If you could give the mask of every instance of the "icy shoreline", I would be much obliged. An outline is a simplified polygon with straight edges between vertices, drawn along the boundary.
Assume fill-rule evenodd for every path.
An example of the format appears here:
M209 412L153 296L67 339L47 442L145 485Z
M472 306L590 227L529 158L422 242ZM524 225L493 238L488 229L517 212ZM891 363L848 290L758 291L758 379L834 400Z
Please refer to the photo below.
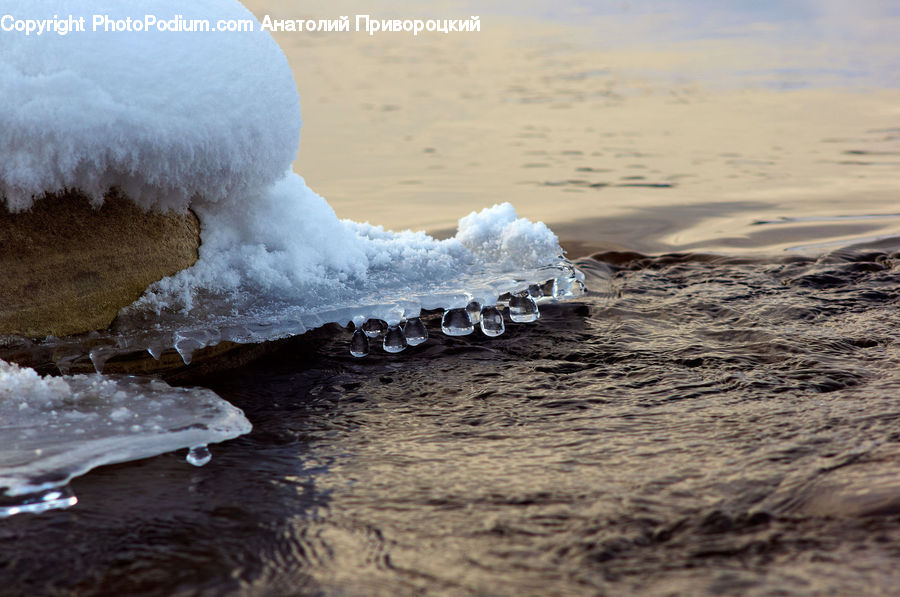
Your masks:
M144 458L184 448L204 450L206 445L232 439L250 431L251 425L242 412L206 389L174 388L158 380L121 376L82 375L61 377L40 377L33 370L0 360L0 475L0 517L24 512L71 505L75 502L63 489L72 478L99 466ZM60 494L69 496L60 503Z
M191 35L154 31L140 34L89 32L68 36L0 35L0 82L8 92L0 112L0 194L12 213L30 209L36 196L75 189L89 196L96 207L112 189L146 210L196 212L202 225L199 258L192 266L152 284L137 301L121 310L111 328L82 336L44 338L39 344L53 351L53 362L60 371L87 352L97 372L115 355L145 350L156 358L173 346L187 365L196 350L223 342L256 343L297 335L327 323L383 322L386 329L373 335L392 354L423 341L428 333L418 319L423 309L446 309L442 330L451 336L473 333L477 324L488 337L504 332L502 308L511 321L535 321L539 316L538 303L581 295L584 277L563 256L556 236L543 224L521 219L507 202L461 218L457 236L440 242L420 232L390 232L379 226L338 219L333 209L289 168L299 145L300 115L297 89L283 53L269 34L258 32ZM206 461L200 446L246 433L251 427L241 413L206 390L173 389L159 381L98 376L37 377L36 372L0 361L0 444L8 447L0 458L0 491L11 497L59 488L70 478L102 464L130 460L185 447L197 447L193 462ZM164 11L206 18L254 18L235 0L199 0L188 7L173 0L142 0L112 7L94 0L73 0L65 8L75 15L104 10L113 18ZM72 505L69 497L54 493L3 507L6 514ZM59 3L49 0L15 1L18 17L52 15ZM350 350L356 357L368 352L368 334L356 334ZM37 431L57 424L53 437ZM64 228L68 214L60 208L59 223Z

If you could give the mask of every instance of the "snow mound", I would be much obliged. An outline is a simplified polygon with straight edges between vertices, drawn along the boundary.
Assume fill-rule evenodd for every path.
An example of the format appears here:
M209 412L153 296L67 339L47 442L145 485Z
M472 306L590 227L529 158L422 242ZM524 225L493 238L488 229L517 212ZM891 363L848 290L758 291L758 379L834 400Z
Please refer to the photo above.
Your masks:
M4 3L3 11L19 19L46 19L84 16L86 32L32 34L0 32L0 149L0 193L12 211L28 209L36 197L68 188L80 188L98 204L111 187L116 187L142 207L183 210L196 198L217 201L263 187L279 178L293 161L299 144L300 116L298 95L286 58L271 36L260 29L255 17L238 2L231 0L132 0L120 3L88 0L22 0ZM141 18L148 14L163 19L209 20L214 28L220 19L252 20L254 32L122 31L92 31L93 14L105 14L112 19Z

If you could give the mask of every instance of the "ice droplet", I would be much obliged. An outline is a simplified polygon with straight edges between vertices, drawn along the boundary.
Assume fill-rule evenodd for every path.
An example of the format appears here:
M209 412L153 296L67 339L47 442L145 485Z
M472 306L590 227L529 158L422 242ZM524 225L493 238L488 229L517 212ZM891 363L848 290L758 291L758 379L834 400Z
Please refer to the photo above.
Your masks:
M368 319L362 326L361 328L368 338L376 338L382 335L387 331L388 327L387 323L383 320L379 319Z
M384 350L389 353L398 353L404 350L408 344L407 340L399 325L394 325L389 327L384 337L383 346Z
M495 337L504 333L505 329L505 325L502 314L496 306L488 306L483 309L481 313L481 319L480 324L481 330L486 336Z
M89 357L97 373L102 373L104 366L108 359L115 355L115 351L114 347L108 346L96 346L89 351Z
M535 321L540 317L538 307L534 299L525 292L520 292L510 298L509 303L509 314L511 321L519 323L527 323Z
M353 334L350 343L350 354L355 357L361 358L367 356L369 353L369 340L367 335L360 329L356 329Z
M447 309L442 318L442 330L446 335L453 336L461 336L471 334L474 329L467 310L463 308Z
M22 495L10 496L0 494L0 519L23 513L40 513L52 509L58 509L70 507L77 503L77 498L69 486L65 485L60 487L55 487L41 491Z
M409 346L416 346L425 342L428 337L428 332L422 320L418 317L414 317L407 321L403 329L406 340Z
M206 464L211 460L212 456L207 445L203 445L195 446L190 448L186 457L186 461L192 465L198 467L204 466Z
M159 361L164 350L163 346L158 344L154 344L147 347L147 351L155 360Z
M473 325L478 324L481 318L481 314L482 306L478 301L473 300L466 305L466 310L469 316L470 320Z
M191 338L181 338L176 341L174 347L181 357L185 366L190 365L194 351L202 347L201 343Z

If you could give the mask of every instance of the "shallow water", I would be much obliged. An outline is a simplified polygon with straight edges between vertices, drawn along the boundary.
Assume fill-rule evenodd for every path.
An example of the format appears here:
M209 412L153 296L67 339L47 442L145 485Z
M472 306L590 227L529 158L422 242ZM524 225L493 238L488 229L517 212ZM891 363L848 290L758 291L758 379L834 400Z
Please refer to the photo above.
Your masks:
M281 343L264 360L202 382L245 411L255 428L250 435L214 448L214 460L202 469L185 466L182 453L100 469L72 482L81 503L73 509L5 520L0 545L1 573L25 593L284 594L539 594L712 592L718 594L843 593L864 585L869 594L890 594L900 579L895 566L900 536L900 435L897 431L897 259L896 247L839 252L817 260L790 258L748 260L695 254L655 257L612 252L579 262L594 287L602 287L611 268L613 297L595 291L576 303L547 307L539 324L510 324L505 336L448 338L437 334L402 358L382 354L358 361L347 354L348 333L337 330Z
M430 340L395 357L376 351L364 360L348 355L349 332L334 327L270 345L260 360L208 377L177 377L172 383L203 384L244 410L254 426L252 434L212 448L213 460L199 470L184 463L184 452L98 469L71 482L80 503L69 510L13 517L0 523L0 594L448 594L848 594L893 594L900 579L900 444L897 365L900 138L897 83L882 76L897 44L858 46L835 71L821 69L842 47L821 39L801 53L764 34L732 35L691 32L660 40L610 28L621 16L518 18L484 15L483 35L464 38L279 37L298 79L304 108L303 142L296 168L344 216L392 227L447 231L465 212L507 199L524 215L550 224L586 276L590 294L574 302L545 307L537 324L511 324L500 338L442 336L437 318L428 319ZM310 13L327 17L365 12L352 2ZM292 3L247 2L256 12L297 11ZM776 24L791 32L796 17L780 15ZM392 17L420 16L401 2Z

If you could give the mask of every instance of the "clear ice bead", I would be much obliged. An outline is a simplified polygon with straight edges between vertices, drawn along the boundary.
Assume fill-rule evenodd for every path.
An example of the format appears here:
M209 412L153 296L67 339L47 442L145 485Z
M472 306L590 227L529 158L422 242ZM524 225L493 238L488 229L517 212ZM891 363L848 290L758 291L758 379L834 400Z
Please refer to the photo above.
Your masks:
M525 292L521 292L511 297L509 301L509 315L511 320L518 323L529 323L537 320L540 316L537 304L534 299Z
M474 301L469 302L466 308L470 320L473 325L480 323L482 306L478 301L472 300Z
M495 337L504 333L505 327L503 316L499 309L495 306L487 306L482 310L480 324L481 330L486 336Z
M204 466L206 464L211 460L212 456L207 446L208 445L198 445L190 448L186 457L186 461L192 465L198 467Z
M376 338L386 333L388 329L388 325L384 320L378 319L368 319L362 326L361 328L368 338Z
M369 353L369 340L367 335L360 329L356 329L351 337L350 346L350 354L355 357L361 358L367 356Z
M408 320L403 329L406 340L409 346L415 346L424 343L428 337L428 333L424 324L420 318L416 317Z
M441 325L443 333L450 336L461 336L471 334L474 328L468 313L464 307L446 310L443 315Z
M384 337L383 346L384 350L389 353L398 353L404 350L408 344L407 340L403 332L397 324L389 327Z

